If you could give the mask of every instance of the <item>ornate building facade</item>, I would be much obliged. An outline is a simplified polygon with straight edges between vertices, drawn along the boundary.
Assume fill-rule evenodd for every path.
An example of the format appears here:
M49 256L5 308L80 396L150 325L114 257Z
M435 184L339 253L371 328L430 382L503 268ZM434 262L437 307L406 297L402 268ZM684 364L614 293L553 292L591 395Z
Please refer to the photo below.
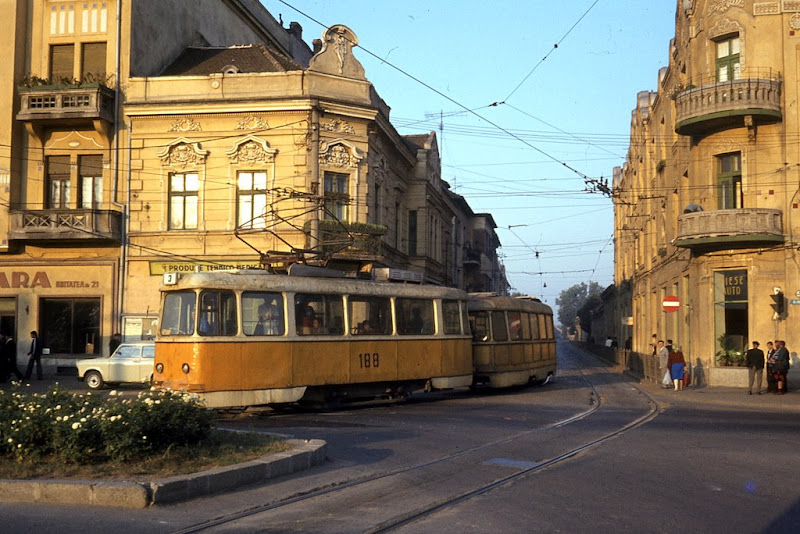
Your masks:
M105 353L108 339L117 330L127 339L154 336L163 273L269 265L280 270L296 260L365 273L379 267L411 269L427 282L464 287L463 247L472 221L442 180L435 134L401 137L390 123L389 109L367 78L353 51L358 37L342 25L327 29L313 49L304 43L298 23L285 29L255 0L147 0L87 3L65 0L3 1L14 27L0 39L5 61L0 101L0 253L0 327L18 337L37 329L50 353L44 358L50 366L69 367L75 355Z
M675 36L669 46L669 65L658 72L658 90L640 92L632 115L630 144L626 164L614 172L615 232L615 279L619 317L615 324L620 340L631 337L634 350L648 356L652 334L677 342L696 370L696 377L712 385L743 385L747 374L737 366L752 341L785 340L791 353L800 342L795 325L800 302L800 276L798 251L800 224L800 151L797 141L800 125L797 109L800 48L800 2L735 0L678 0Z

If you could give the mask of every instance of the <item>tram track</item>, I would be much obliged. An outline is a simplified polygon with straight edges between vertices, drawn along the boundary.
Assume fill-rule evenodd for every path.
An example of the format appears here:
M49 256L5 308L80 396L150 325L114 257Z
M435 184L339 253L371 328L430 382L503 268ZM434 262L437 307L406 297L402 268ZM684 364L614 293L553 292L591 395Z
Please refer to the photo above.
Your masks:
M228 527L233 527L237 522L254 518L260 514L287 512L291 507L339 497L347 499L347 492L370 492L373 486L379 495L381 486L391 480L397 480L392 486L403 487L407 478L436 478L436 474L426 474L437 468L470 456L478 457L482 453L500 449L504 446L521 442L533 436L557 429L561 429L582 421L599 412L603 406L603 397L581 368L576 368L589 391L590 406L585 410L554 422L432 459L317 489L274 502L264 504L221 516L177 530L176 534L218 530L224 531ZM466 501L535 474L540 471L555 466L651 421L658 415L660 407L658 402L640 388L635 388L647 399L648 407L646 412L618 427L601 434L508 475L483 482L466 490L429 501L387 518L359 531L372 533L389 532L420 521L437 513L453 508Z

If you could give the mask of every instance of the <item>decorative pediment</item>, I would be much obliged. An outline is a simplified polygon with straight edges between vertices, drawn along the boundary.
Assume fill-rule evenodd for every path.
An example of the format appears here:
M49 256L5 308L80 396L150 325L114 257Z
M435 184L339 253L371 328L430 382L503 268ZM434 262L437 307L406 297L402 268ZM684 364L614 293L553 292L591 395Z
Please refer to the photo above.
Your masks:
M179 132L198 131L202 131L200 124L196 121L190 118L184 118L179 118L174 121L168 130L168 132Z
M51 149L56 148L85 149L104 149L103 145L93 138L75 130L65 132L54 132L46 143L45 148Z
M232 163L243 164L267 163L273 161L277 150L270 147L266 141L254 136L248 136L234 143L233 147L226 152Z
M179 138L174 141L157 154L162 161L162 165L167 166L182 167L204 164L209 152L201 149L199 143L193 142L185 138Z
M339 139L334 141L321 143L319 155L320 163L326 165L337 167L356 167L365 155L357 148L343 140Z
M720 19L708 30L709 38L711 39L715 39L722 36L736 33L741 34L742 32L742 27L738 22L727 19Z
M363 67L353 54L352 49L358 45L358 40L354 32L344 25L335 25L323 31L323 42L321 50L310 59L309 70L359 79L366 79Z

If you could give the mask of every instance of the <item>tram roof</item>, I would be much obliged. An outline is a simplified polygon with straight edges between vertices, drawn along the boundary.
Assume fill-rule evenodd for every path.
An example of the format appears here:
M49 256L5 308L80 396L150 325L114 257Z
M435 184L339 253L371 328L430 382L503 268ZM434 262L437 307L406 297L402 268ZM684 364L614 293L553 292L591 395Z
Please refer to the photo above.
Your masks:
M515 297L491 295L477 293L469 294L469 309L476 311L482 310L487 311L498 311L502 310L535 312L552 314L552 309L547 305L538 300L527 297Z
M220 271L182 274L174 285L162 285L161 290L166 291L193 289L207 289L255 291L273 291L325 293L388 296L395 296L411 298L438 298L467 300L467 293L459 289L440 286L351 279L310 277L275 274L257 270L230 270Z

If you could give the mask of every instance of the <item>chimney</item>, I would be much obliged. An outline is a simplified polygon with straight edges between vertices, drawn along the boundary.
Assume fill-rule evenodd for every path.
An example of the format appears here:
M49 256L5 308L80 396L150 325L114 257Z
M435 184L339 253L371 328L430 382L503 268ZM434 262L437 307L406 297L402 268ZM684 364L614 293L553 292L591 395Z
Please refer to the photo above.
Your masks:
M314 54L318 53L321 49L322 47L322 43L321 39L314 39L312 42Z
M291 22L287 31L290 35L295 36L298 40L302 40L302 26L296 21Z

